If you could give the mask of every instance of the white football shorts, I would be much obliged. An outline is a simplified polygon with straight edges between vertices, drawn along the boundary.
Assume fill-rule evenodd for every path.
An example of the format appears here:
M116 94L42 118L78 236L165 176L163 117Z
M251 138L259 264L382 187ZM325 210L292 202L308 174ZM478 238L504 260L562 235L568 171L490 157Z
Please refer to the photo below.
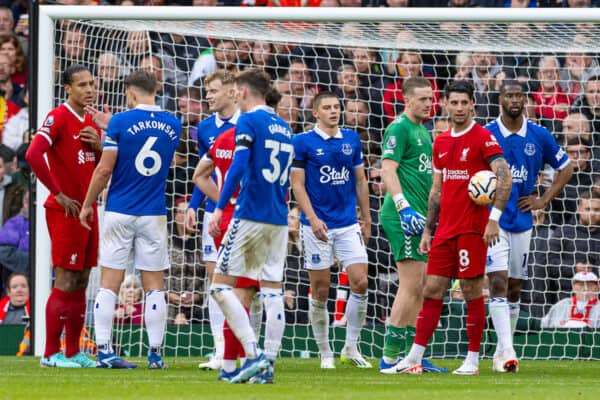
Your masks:
M488 248L486 267L486 273L501 271L508 271L508 276L511 278L524 280L528 279L528 260L530 248L530 241L532 233L531 229L518 233L510 232L500 228L499 242L493 246Z
M167 222L165 215L147 216L135 216L107 211L104 216L100 244L100 265L112 269L125 270L131 261L130 257L133 252L133 263L135 268L144 271L160 271L168 269L170 265L168 249Z
M244 277L261 281L282 282L284 265L287 254L288 230L288 225L275 225L234 218L229 225L218 254L216 273L239 277Z
M326 242L319 240L314 234L310 225L301 225L300 233L303 244L304 260L305 268L309 270L321 270L329 268L333 265L335 256L342 264L344 270L350 265L361 263L368 263L368 259L366 250L363 240L362 233L358 224L354 224L350 226L342 228L329 229L327 233L329 240Z
M216 246L214 242L214 238L209 234L209 222L213 214L212 212L204 212L202 227L202 243L203 249L202 260L205 262L217 262L217 253Z

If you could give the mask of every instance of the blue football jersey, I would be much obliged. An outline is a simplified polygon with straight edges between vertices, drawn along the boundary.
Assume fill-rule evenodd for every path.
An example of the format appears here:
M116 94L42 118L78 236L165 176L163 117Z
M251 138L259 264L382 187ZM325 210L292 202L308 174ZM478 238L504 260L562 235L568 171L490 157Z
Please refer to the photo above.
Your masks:
M312 130L293 137L294 153L295 152L293 168L303 168L305 172L305 187L312 205L318 218L322 220L329 228L343 228L357 223L357 214L356 181L355 168L363 166L362 148L359 136L355 131L347 129L339 129L337 134L331 137L317 127ZM303 212L300 219L302 224L306 225L310 224Z
M238 120L236 131L236 147L246 147L251 150L249 164L242 177L240 191L236 201L236 210L233 217L277 225L287 225L287 196L289 184L289 172L293 157L293 147L291 141L292 132L288 124L279 117L270 106L257 106L252 110L242 114Z
M550 132L545 128L525 119L523 124L519 131L514 133L509 131L502 123L500 117L487 125L486 129L492 132L504 152L504 156L511 170L512 178L512 188L511 195L500 220L500 226L504 229L511 232L521 232L532 228L533 224L531 212L523 212L517 205L520 197L529 195L534 192L538 175L543 168L544 164L548 164L555 169L561 170L570 162L568 156L558 145Z
M239 117L239 111L237 111L230 119L221 119L216 113L205 119L200 122L197 127L198 142L197 140L199 160L203 155L207 153L214 142L219 135L224 132L235 126ZM216 204L210 198L206 198L205 211L209 212L213 212ZM193 199L196 199L200 194L200 190L194 185ZM215 178L214 173L213 175L213 181ZM197 203L201 203L200 199Z
M105 151L118 150L116 164L113 171L107 199L106 210L135 216L150 215L165 215L167 211L165 194L166 184L169 168L180 139L181 131L181 122L171 114L161 110L159 106L139 105L134 109L122 112L115 115L111 118L103 146Z

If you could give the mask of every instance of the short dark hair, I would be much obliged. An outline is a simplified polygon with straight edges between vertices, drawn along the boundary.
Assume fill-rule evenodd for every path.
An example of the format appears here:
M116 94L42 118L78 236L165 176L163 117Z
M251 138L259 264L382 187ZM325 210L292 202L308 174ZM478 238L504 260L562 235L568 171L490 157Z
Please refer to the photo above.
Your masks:
M416 77L411 77L405 80L402 85L402 92L403 96L409 96L413 94L416 88L431 87L431 82L427 78L420 76Z
M2 159L3 160L5 164L13 161L15 156L16 156L16 152L11 148L8 146L4 144L0 144L0 159Z
M514 79L506 79L508 80L503 80L500 87L500 93L504 93L508 87L519 87L523 93L524 91L525 93L525 89L523 85L518 81Z
M572 136L567 139L567 141L565 147L568 146L574 146L581 145L585 146L588 148L592 147L591 146L591 142L590 140L583 137L581 137L577 136L577 137Z
M586 87L588 82L593 81L600 81L600 74L596 74L587 78L585 82L584 87Z
M89 68L81 64L72 64L65 68L63 72L63 84L66 85L71 85L73 82L73 75L84 71L91 72Z
M158 83L156 78L154 74L148 71L138 69L126 77L124 81L125 87L133 86L139 89L148 94L156 93Z
M334 92L330 91L321 91L314 96L313 101L313 110L317 110L321 103L323 99L328 98L334 98L339 100L339 98Z
M191 86L187 87L182 87L177 89L177 96L178 98L185 97L189 97L190 99L201 100L201 89L198 87L194 86Z
M262 70L258 68L253 68L242 71L235 78L235 82L240 86L244 86L248 87L253 94L262 98L265 99L270 89L271 91L271 83L270 76Z
M282 97L282 95L273 87L271 87L269 91L267 93L265 97L265 101L267 105L273 108L276 108Z
M474 101L474 89L473 85L469 82L465 80L455 80L446 86L445 91L446 98L449 98L451 93L455 92L458 93L463 93L467 94L472 101Z

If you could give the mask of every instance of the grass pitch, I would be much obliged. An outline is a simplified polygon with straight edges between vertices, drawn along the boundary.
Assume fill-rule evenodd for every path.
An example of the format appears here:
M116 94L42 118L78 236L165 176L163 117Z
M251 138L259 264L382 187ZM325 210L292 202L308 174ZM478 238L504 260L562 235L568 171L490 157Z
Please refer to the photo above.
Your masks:
M425 374L421 376L383 376L376 369L362 370L341 364L336 360L337 369L321 371L318 359L278 359L274 385L233 385L217 381L217 372L198 371L197 364L200 360L193 358L167 358L168 370L145 370L145 359L135 359L141 366L135 370L118 370L86 369L70 370L39 367L39 358L27 357L19 359L12 357L0 357L0 399L75 399L79 400L98 399L167 399L171 400L180 399L296 399L318 400L323 399L360 399L367 400L390 399L458 399L462 400L513 399L598 399L600 391L600 362L582 361L522 361L519 374L500 374L491 372L491 360L482 361L479 376L464 377L447 374ZM435 360L437 364L453 369L461 365L459 360Z

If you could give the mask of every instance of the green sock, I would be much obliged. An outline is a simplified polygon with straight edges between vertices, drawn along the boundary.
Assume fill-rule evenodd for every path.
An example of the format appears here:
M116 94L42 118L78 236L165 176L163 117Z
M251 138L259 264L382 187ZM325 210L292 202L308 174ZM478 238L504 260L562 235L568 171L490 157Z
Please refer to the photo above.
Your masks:
M401 352L403 352L406 345L405 342L407 332L405 327L400 328L388 324L386 331L385 341L383 353L383 356L391 361L395 360L399 357Z
M413 344L415 338L416 332L416 328L412 326L408 326L404 329L406 329L405 342L405 355L409 355L408 354Z

